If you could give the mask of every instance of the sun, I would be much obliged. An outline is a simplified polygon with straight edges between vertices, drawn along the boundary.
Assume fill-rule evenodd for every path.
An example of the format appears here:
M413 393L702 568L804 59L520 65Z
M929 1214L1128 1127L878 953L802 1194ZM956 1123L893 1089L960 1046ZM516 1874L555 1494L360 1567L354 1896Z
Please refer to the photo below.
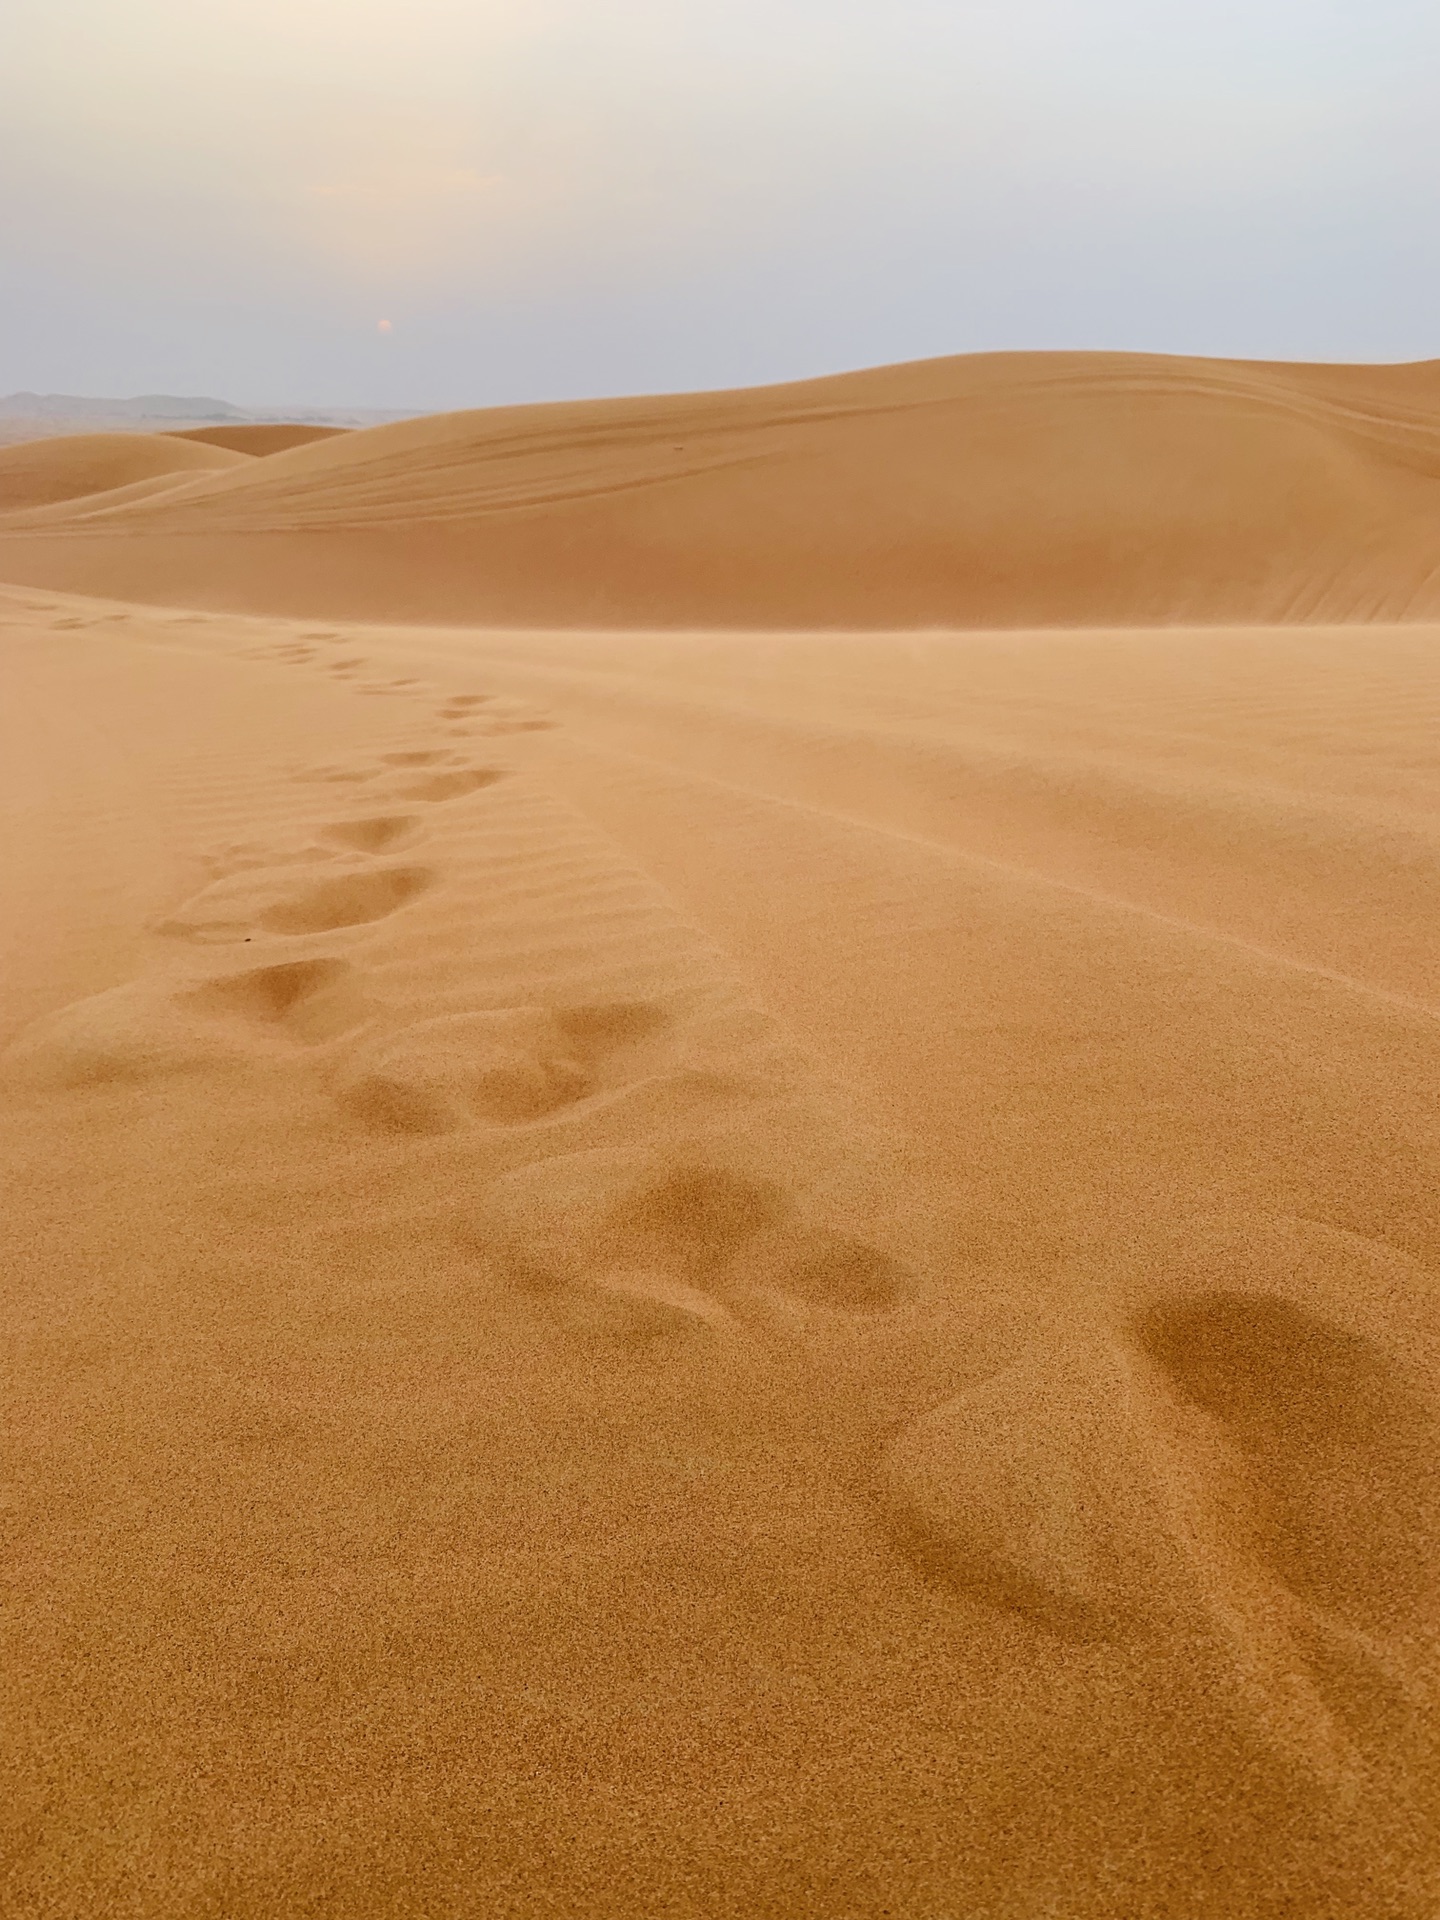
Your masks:
M390 335L393 331L393 326L391 320L381 318L377 324L377 331L383 335Z

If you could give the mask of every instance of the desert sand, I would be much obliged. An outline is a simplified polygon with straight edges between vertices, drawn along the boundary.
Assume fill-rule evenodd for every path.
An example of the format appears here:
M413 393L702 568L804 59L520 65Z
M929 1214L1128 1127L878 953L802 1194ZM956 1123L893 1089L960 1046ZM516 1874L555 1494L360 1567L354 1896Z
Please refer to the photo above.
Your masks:
M216 432L82 436L0 450L5 947L0 1102L5 1164L2 1910L19 1916L784 1916L786 1920L1430 1919L1440 1906L1440 1116L1440 367L1307 368L1077 355L964 358L755 392L464 413L297 442Z

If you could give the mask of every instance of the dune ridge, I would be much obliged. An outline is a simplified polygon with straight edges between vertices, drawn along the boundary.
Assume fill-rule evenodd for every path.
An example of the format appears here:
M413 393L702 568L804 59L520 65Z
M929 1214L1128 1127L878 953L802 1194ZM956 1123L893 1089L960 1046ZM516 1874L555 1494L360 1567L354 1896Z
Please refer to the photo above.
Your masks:
M396 423L270 454L260 466L220 474L172 500L117 500L113 514L71 531L8 514L0 525L0 572L13 579L128 597L285 614L524 625L925 627L1420 619L1440 613L1440 572L1431 531L1440 501L1440 361L1400 367L1288 366L1104 354L967 356L743 392L500 409Z

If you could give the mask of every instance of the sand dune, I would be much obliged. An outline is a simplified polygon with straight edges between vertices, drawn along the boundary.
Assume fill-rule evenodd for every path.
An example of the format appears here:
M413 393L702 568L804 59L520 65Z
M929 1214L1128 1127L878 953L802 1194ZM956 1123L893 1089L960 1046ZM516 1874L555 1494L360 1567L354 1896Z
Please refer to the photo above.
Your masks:
M524 408L426 418L323 441L211 479L172 501L119 502L107 522L36 538L12 518L0 533L0 577L156 601L330 617L498 623L859 627L1405 619L1440 615L1440 576L1432 533L1440 503L1440 364L1369 368L1273 366L1132 356L1028 354L951 359L748 392Z
M1436 369L1284 369L1079 358L947 362L756 394L451 416L252 454L195 440L114 435L22 450L0 566L150 598L0 587L3 974L0 1151L8 1175L0 1349L5 1464L0 1832L7 1916L684 1916L1432 1920L1440 1877L1440 953L1440 623L1421 621L1440 389ZM822 631L780 621L942 604L1001 608L987 629ZM273 611L309 602L386 611L366 622ZM254 614L154 602L247 600ZM637 624L578 625L582 603Z
M260 456L336 437L349 429L286 423L247 423L188 429L175 432L173 438Z
M54 437L0 449L0 515L110 494L122 497L135 484L166 478L230 471L247 463L244 455L213 446L188 444L176 436L134 433L107 433Z

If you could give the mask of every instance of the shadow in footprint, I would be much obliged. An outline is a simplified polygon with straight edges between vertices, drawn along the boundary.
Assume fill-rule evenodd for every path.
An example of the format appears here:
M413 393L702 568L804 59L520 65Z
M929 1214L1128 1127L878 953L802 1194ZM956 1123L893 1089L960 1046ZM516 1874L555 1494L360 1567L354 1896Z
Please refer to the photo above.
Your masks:
M1369 1341L1279 1296L1218 1291L1152 1306L1136 1322L1137 1341L1183 1399L1215 1420L1241 1457L1252 1500L1248 1544L1259 1559L1299 1597L1362 1628L1436 1611L1433 1543L1440 1534L1440 1483L1433 1466L1440 1449L1440 1418L1400 1379L1389 1357Z
M677 1170L654 1184L634 1191L614 1207L610 1220L611 1234L623 1248L629 1241L658 1243L670 1263L684 1272L709 1276L752 1240L784 1223L794 1210L791 1196L779 1183L742 1176L723 1168L699 1166Z
M416 816L395 814L374 816L356 820L334 822L323 829L321 837L332 843L370 853L381 852L402 840L418 826Z
M880 1488L899 1542L926 1573L1067 1637L1174 1636L1210 1620L1226 1647L1244 1647L1248 1671L1317 1739L1331 1710L1355 1727L1377 1720L1390 1685L1370 1651L1389 1634L1392 1651L1432 1637L1437 1613L1433 1542L1440 1533L1440 1492L1433 1464L1440 1447L1440 1419L1389 1356L1368 1339L1281 1295L1216 1288L1155 1301L1131 1320L1131 1339L1043 1343L1022 1362L905 1424L879 1463Z
M651 1046L671 1026L669 1014L648 1002L622 1002L565 1009L519 1008L452 1016L419 1024L356 1060L338 1098L355 1117L384 1131L444 1133L465 1125L518 1126L545 1120L591 1096L625 1088L657 1063Z
M350 1030L367 1014L351 968L339 959L317 959L249 970L179 989L162 980L140 980L72 1004L31 1026L0 1057L0 1081L35 1091L84 1090L134 1085L198 1071L227 1071L270 1056L276 1039L314 1046Z
M831 1228L812 1225L802 1217L791 1193L782 1184L711 1166L678 1170L652 1186L633 1193L615 1209L610 1223L617 1250L631 1258L642 1250L661 1257L667 1266L709 1286L745 1292L777 1292L825 1309L867 1314L890 1310L899 1301L908 1276L901 1264L883 1250Z
M798 1237L778 1262L774 1283L781 1291L818 1305L861 1313L876 1313L892 1309L901 1298L908 1275L899 1262L882 1250L829 1229L810 1229Z
M535 1122L585 1097L592 1081L551 1015L540 1008L457 1015L426 1022L362 1055L337 1093L341 1106L376 1130L407 1133L444 1133L476 1121L497 1126L516 1126Z
M271 867L248 871L214 882L154 929L163 936L203 943L222 943L250 939L257 930L289 935L323 932L374 921L395 912L430 884L429 869L406 866L382 866L334 872L313 864L302 870Z
M505 777L502 771L494 769L457 769L432 775L399 790L403 797L428 802L441 802L463 797L496 783Z
M290 898L280 900L260 915L257 924L266 931L290 935L319 933L367 923L389 916L415 898L431 882L428 870L416 867L390 867L333 876Z
M670 1016L660 1007L648 1002L634 1001L579 1006L556 1011L555 1020L580 1055L588 1060L597 1060L619 1049L632 1046L666 1029L670 1024Z
M344 959L328 958L276 964L217 979L176 997L179 1004L207 1016L244 1020L265 1027L283 1029L294 1037L313 1044L347 1031L363 1016L363 1006L355 989L354 969Z

